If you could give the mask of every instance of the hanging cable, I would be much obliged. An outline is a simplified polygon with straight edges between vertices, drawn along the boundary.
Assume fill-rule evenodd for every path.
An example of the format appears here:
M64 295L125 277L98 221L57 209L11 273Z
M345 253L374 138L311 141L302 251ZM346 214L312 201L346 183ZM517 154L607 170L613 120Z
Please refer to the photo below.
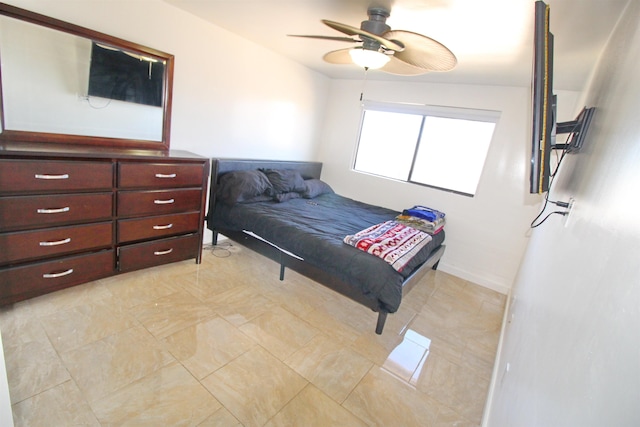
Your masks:
M568 211L554 211L545 216L540 222L536 223L545 211L549 203L551 203L566 209L569 207L569 203L549 200L549 194L555 177L558 172L562 162L566 154L570 151L568 148L564 148L557 162L556 166L554 170L550 175L549 190L545 191L544 203L542 208L537 216L533 220L530 225L530 228L535 228L541 225L552 215L556 214L564 216L570 212ZM556 157L557 159L557 152Z

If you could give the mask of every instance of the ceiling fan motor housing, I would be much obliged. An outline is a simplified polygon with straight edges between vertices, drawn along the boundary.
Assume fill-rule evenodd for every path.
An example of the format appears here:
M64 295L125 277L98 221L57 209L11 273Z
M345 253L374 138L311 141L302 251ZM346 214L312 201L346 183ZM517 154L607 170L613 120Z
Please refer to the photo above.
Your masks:
M389 25L386 24L386 20L390 15L389 11L383 8L369 8L368 13L369 19L361 22L361 29L370 33L377 35L381 35L391 29ZM374 50L379 50L380 46L380 43L363 35L363 49Z

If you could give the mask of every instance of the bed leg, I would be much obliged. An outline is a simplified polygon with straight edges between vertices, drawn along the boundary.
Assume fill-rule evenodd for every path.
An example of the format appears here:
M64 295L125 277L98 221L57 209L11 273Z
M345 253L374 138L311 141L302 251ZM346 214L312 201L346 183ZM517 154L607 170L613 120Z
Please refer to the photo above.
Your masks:
M437 270L439 262L441 261L439 260L433 265L432 270Z
M218 232L214 230L213 229L212 245L215 246L217 245L218 237Z
M388 313L385 311L380 311L378 315L378 318L375 332L377 333L375 334L381 335L385 324L386 318Z
M279 276L280 281L283 281L284 279L285 271L285 267L283 253L279 251L280 274L280 278Z

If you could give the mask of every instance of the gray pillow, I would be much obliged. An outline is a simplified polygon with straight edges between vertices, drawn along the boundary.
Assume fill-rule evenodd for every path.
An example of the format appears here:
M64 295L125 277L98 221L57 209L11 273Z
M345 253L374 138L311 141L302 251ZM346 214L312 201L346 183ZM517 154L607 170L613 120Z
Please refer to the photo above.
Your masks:
M237 203L246 203L270 200L270 195L272 188L270 181L265 174L258 170L249 170L245 171L235 171L227 173L222 176L216 193L219 200L228 205L234 205Z
M304 181L305 186L305 190L301 194L303 198L311 199L323 194L331 194L335 192L328 184L323 181L319 179L309 179Z
M266 175L272 186L272 196L283 193L295 192L300 193L306 190L304 180L297 169L259 169Z

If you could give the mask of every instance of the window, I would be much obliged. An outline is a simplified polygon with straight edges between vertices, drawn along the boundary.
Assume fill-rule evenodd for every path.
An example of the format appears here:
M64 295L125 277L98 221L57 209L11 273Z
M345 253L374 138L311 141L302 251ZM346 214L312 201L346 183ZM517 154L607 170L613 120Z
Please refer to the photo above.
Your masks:
M354 170L385 177L442 189L471 196L475 195L499 113L492 111L418 105L377 103L369 101L365 101L360 133L354 166Z

